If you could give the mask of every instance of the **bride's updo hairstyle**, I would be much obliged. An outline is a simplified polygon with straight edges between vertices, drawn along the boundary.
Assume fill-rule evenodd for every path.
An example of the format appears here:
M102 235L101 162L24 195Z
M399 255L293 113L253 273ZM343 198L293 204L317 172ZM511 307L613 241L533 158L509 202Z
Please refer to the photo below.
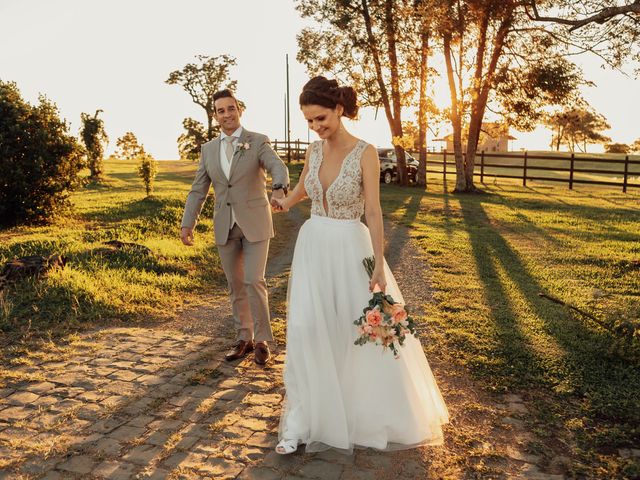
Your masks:
M356 92L351 86L339 86L336 80L330 80L322 76L316 76L306 83L299 98L300 106L311 105L318 105L326 108L335 109L338 104L343 106L344 110L342 115L354 120L357 115L359 107L357 103Z

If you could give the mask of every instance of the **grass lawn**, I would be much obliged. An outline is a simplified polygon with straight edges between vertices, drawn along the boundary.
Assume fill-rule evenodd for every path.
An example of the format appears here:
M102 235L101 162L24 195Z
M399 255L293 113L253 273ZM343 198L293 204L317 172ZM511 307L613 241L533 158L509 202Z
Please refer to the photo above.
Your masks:
M574 190L539 185L527 188L505 182L485 187L485 195L451 195L438 183L426 191L384 185L381 193L386 214L407 226L422 248L431 268L436 301L429 306L434 334L444 343L451 360L465 365L486 388L499 392L521 392L536 407L529 427L549 442L536 448L569 450L575 460L573 474L609 478L640 478L640 464L620 458L619 449L640 446L640 338L631 341L621 325L638 325L640 311L640 195L584 188ZM598 323L537 295L545 292L594 315Z
M67 267L52 274L42 281L27 280L12 285L0 295L0 330L7 339L26 338L33 334L41 336L48 331L57 335L91 322L110 324L133 321L151 316L162 318L187 296L224 285L216 249L212 243L212 201L205 203L202 219L197 228L198 241L193 248L184 247L179 239L179 229L185 197L193 178L194 164L190 162L160 162L155 195L146 199L144 189L137 175L135 162L106 161L106 180L102 185L82 188L73 195L74 212L70 217L57 219L51 225L36 227L20 227L0 232L0 263L18 256L60 254L68 258ZM154 256L144 257L133 251L124 251L109 255L101 254L102 242L114 239L143 244L154 252Z

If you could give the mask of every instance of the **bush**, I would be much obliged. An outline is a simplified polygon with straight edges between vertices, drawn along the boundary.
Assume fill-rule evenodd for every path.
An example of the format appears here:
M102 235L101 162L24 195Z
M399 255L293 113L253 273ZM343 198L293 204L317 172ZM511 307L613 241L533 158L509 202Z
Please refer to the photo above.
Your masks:
M610 143L605 145L605 152L608 153L617 153L626 154L630 152L630 148L629 145L621 143Z
M158 170L158 166L156 161L150 154L144 153L140 157L138 168L138 174L142 181L145 187L147 196L150 196L154 189L154 183Z
M60 119L57 105L41 95L37 106L33 106L24 101L15 82L4 82L0 80L0 226L8 226L23 223L43 221L56 214L69 205L68 200L69 192L79 184L79 172L83 167L82 150L75 138L68 133L69 128L66 122Z

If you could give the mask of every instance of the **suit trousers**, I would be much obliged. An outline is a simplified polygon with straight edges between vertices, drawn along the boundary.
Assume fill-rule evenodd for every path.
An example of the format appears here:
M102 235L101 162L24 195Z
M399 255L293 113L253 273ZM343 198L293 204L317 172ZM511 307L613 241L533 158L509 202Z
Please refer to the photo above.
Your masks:
M218 247L221 263L229 286L234 321L237 332L237 340L273 341L269 310L268 297L265 278L265 273L269 244L269 239L257 242L251 242L247 240L238 224L234 224L229 233L227 243Z

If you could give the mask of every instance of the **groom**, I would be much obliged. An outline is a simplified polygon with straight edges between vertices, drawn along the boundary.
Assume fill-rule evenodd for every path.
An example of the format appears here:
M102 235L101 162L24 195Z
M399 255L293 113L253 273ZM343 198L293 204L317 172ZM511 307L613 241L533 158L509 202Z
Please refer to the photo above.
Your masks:
M214 115L222 130L220 136L204 144L201 149L201 160L190 191L187 197L181 228L181 240L186 245L193 245L194 228L211 184L215 192L214 225L215 239L230 291L233 315L237 333L237 340L233 348L224 358L228 361L242 358L255 349L254 360L259 365L265 365L271 357L267 341L273 341L269 315L268 296L264 277L270 238L274 236L270 204L266 190L266 171L272 176L272 199L284 198L289 184L288 169L271 147L265 135L248 131L240 125L241 109L231 90L226 89L213 94L215 111Z

